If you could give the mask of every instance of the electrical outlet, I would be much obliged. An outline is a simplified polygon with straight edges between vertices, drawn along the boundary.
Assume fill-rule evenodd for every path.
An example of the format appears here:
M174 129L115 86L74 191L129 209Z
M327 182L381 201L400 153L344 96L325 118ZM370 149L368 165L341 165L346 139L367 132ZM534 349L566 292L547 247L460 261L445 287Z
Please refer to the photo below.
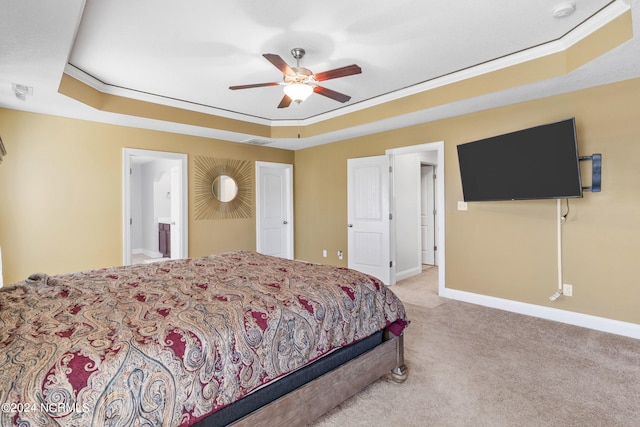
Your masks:
M338 251L338 259L341 260L343 259L343 253L342 251Z
M570 284L563 284L563 292L562 290L563 295L568 296L573 296L573 286Z
M467 203L464 201L458 201L458 210L461 211L467 211L468 209Z
M327 256L327 251L326 249L322 251L322 256L326 258Z

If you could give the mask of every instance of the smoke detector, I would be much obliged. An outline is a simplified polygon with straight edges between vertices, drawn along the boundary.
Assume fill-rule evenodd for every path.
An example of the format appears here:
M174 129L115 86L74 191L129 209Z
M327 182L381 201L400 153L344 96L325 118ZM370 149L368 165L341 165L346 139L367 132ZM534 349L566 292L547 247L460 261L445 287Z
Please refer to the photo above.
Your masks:
M576 8L576 4L573 2L564 2L559 4L554 8L552 13L553 17L560 19L565 18L569 16L575 12Z

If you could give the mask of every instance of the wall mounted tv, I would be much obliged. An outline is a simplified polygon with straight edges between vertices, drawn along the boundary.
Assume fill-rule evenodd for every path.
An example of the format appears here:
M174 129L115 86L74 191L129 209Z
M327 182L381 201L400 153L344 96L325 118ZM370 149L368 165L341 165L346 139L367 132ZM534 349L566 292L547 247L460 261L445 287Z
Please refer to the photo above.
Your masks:
M583 197L575 128L575 118L458 145L457 149L464 197L464 201L491 201L572 198Z

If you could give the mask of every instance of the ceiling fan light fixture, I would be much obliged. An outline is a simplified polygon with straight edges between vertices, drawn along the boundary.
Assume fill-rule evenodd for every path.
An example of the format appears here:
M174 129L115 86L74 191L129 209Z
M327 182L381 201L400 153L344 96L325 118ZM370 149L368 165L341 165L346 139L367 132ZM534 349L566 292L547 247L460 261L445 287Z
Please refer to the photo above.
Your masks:
M307 84L303 83L292 83L284 86L284 93L288 96L294 101L301 102L307 99L313 92L313 87Z
M276 108L288 108L294 100L297 103L303 102L314 92L318 94L342 103L348 102L352 97L319 85L318 82L359 74L362 72L361 68L355 64L329 70L315 74L310 70L300 66L300 59L304 56L305 52L303 48L294 48L291 52L296 61L296 67L291 67L279 55L271 53L264 53L262 56L283 73L283 82L272 82L230 86L229 89L234 90L283 85L284 96Z

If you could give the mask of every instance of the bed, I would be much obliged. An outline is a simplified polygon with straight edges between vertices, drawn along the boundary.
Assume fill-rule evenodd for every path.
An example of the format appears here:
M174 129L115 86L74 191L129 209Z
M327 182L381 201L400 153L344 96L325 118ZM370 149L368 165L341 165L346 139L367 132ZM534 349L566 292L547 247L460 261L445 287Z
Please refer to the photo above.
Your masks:
M0 426L139 426L304 425L390 371L398 382L406 378L402 344L403 330L408 324L402 302L377 279L349 269L281 259L252 252L241 251L196 258L80 272L54 276L39 273L0 290Z

